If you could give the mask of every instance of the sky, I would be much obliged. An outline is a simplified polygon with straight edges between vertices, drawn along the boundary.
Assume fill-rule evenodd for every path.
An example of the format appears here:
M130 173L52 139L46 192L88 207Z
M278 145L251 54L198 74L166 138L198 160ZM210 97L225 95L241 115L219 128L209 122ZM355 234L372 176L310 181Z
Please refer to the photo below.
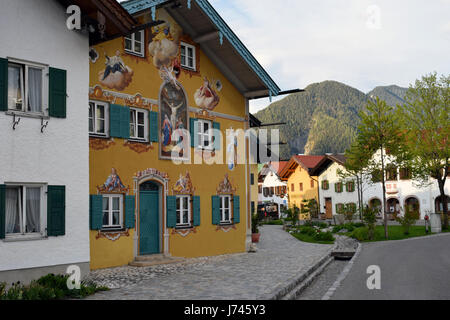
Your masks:
M367 93L375 87L395 84L406 88L421 76L435 71L439 74L450 75L450 0L370 0L317 0L313 1L301 0L209 0L213 6L279 86L284 90L304 88L310 84L328 80L337 80ZM250 111L255 112L270 104L269 99L259 99L251 102Z
M395 84L403 87L407 87L422 76L435 71L439 74L450 75L450 0L263 0L208 0L279 86L283 90L304 88L311 84L327 80L333 80L345 83L366 93L378 86ZM250 101L250 111L254 113L270 104L269 98Z

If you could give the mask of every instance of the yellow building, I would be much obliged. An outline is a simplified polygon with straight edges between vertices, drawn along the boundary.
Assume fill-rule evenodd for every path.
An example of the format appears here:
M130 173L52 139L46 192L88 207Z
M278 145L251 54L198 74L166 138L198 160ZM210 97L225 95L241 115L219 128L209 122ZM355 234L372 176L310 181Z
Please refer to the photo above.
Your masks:
M248 98L275 95L281 91L206 0L198 0L180 7L166 1L135 0L122 3L124 7L140 24L131 35L93 44L90 50L90 93L89 116L90 150L90 244L92 269L124 265L142 256L163 254L178 257L195 257L244 252L250 242L251 228L251 174L253 174L255 191L257 173L248 163L249 141L237 135L237 129L249 129ZM211 165L207 161L219 163Z
M295 206L301 209L304 205L303 200L309 200L314 199L318 202L319 198L318 177L310 175L311 170L316 167L319 162L325 157L323 156L294 155L285 166L280 173L280 178L287 183L289 204L289 208ZM300 215L300 219L306 219L310 217L304 215Z

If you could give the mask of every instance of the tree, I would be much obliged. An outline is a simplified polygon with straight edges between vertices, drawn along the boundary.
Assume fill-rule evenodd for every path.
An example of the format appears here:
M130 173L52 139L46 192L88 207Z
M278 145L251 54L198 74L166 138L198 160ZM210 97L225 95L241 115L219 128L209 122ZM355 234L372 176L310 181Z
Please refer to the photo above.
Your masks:
M387 105L384 101L377 98L375 102L370 100L360 114L361 118L361 123L358 129L358 134L353 151L353 157L357 160L361 161L364 167L364 171L373 177L379 176L381 179L383 194L383 201L382 208L384 219L385 238L388 239L386 194L385 175L386 166L387 162L394 163L404 161L404 136L402 133L399 121L398 116L393 107ZM373 180L374 183L379 181Z
M442 76L438 80L437 73L427 75L423 76L421 80L416 80L414 86L411 85L406 94L405 99L406 103L397 107L399 116L402 120L401 124L406 136L406 151L409 155L408 166L411 168L412 178L423 186L427 185L433 182L428 177L436 179L439 187L441 199L443 203L444 223L443 229L448 229L448 205L444 189L449 170L450 149L449 144L450 120L450 76Z
M367 164L370 158L365 150L361 149L362 146L359 145L357 141L352 144L350 148L346 150L345 155L346 159L344 165L345 170L338 170L338 175L345 179L349 177L355 177L358 195L358 211L360 215L360 219L362 219L363 207L363 181Z

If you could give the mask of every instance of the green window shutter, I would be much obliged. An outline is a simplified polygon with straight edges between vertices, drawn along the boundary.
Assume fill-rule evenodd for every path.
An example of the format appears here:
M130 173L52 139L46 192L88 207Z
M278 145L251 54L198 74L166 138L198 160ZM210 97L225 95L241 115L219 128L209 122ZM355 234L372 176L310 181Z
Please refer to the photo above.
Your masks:
M7 111L8 109L8 104L7 100L8 92L8 60L3 58L0 58L0 111Z
M111 104L109 109L110 135L112 137L127 139L129 138L130 130L130 108L128 107L115 104Z
M215 129L219 131L215 131L214 138L214 148L217 152L218 151L221 149L221 136L220 127L220 123L216 122L213 122L213 129Z
M166 200L167 204L167 213L166 217L167 221L167 227L170 228L175 228L176 226L177 217L176 216L176 196L167 196Z
M149 131L150 141L153 142L157 142L159 141L158 136L159 138L158 123L158 113L154 111L150 111L152 112L149 112Z
M51 117L62 118L66 118L66 111L67 89L67 75L66 70L58 69L49 67L49 114Z
M5 237L6 223L6 186L4 185L0 185L0 239L4 239Z
M130 137L130 108L122 105L121 110L120 126L121 136L122 138L127 139Z
M193 196L193 225L196 226L200 226L200 196Z
M192 118L190 118L190 128L191 143L191 147L195 147L198 146L199 143L198 138L198 119Z
M221 200L219 196L212 196L212 224L215 225L219 225L220 223L220 202Z
M103 225L103 199L102 195L90 195L90 230L101 230Z
M238 196L234 196L233 199L233 221L235 224L240 223L240 197Z
M120 124L121 110L121 106L115 104L111 104L109 107L109 124L110 136L113 137L121 137L121 128Z
M135 227L135 196L127 196L129 195L125 196L125 227L130 229L134 229Z
M47 199L47 236L60 236L65 235L65 186L48 186Z
M334 184L335 188L335 192L338 192L338 183L336 183Z

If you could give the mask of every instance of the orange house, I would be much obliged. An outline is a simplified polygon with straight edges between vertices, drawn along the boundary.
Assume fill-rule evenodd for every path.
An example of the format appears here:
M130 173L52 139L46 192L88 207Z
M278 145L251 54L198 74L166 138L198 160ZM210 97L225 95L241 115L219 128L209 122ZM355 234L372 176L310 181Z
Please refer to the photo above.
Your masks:
M293 155L289 161L280 172L280 179L287 182L289 207L295 206L301 209L304 204L302 200L307 200L314 199L318 202L319 198L318 177L310 175L312 170L325 157L323 156L294 155ZM300 219L305 219L310 218L306 215L300 215Z

